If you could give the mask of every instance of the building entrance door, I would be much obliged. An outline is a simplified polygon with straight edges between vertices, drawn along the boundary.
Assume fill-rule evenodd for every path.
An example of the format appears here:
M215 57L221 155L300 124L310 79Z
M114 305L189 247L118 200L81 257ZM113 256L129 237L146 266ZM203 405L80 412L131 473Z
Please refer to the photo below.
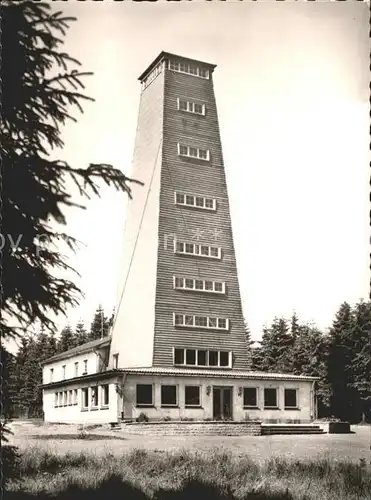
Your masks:
M213 387L213 418L217 420L232 420L232 387Z

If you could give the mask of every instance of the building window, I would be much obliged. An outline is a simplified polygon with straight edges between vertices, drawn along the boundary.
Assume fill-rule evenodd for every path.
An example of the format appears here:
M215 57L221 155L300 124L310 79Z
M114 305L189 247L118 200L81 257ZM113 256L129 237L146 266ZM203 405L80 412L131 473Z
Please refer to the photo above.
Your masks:
M161 388L161 406L177 406L177 386L175 385L162 385Z
M196 407L200 406L200 386L185 386L185 406L196 406Z
M206 258L221 259L221 248L219 247L204 245L201 244L175 240L174 243L174 253L187 255L191 255Z
M91 406L93 407L97 407L98 405L98 388L96 385L95 387L91 387Z
M74 366L75 370L75 377L77 377L79 373L79 363L77 362L76 361Z
M142 82L142 89L144 90L162 71L163 63L162 65L162 62L156 66L148 75Z
M50 372L49 377L50 383L53 382L54 368L50 368Z
M56 392L55 395L55 407L58 407L58 392Z
M232 360L231 352L225 351L220 351L212 350L210 351L202 349L180 348L174 348L174 365L187 366L200 366L205 367L209 366L221 368L231 368Z
M66 377L66 365L63 365L62 368L62 378L65 379Z
M103 384L101 388L102 390L102 406L108 406L109 404L109 385L107 384Z
M168 68L169 70L187 74L201 78L209 79L209 70L201 67L194 63L189 63L181 61L173 60L168 60Z
M89 405L89 392L88 388L83 388L81 389L82 403L82 407L83 409L87 409Z
M210 159L210 151L207 149L200 148L192 146L188 146L178 143L178 155L181 156L205 161L209 161Z
M257 388L245 387L243 391L243 406L246 407L257 407Z
M76 389L74 389L73 394L73 405L77 405L78 403L78 390Z
M264 390L264 407L267 408L276 408L278 407L277 394L277 389L273 388L267 388L265 389Z
M63 406L67 406L67 391L63 391Z
M153 406L153 385L151 384L137 384L136 389L136 406Z
M214 281L210 280L205 280L193 278L189 278L181 277L174 276L173 283L174 289L189 291L202 292L210 293L225 294L225 282Z
M88 360L85 360L83 361L84 365L84 370L83 375L86 375L88 372Z
M185 99L178 98L177 101L177 106L178 110L205 116L205 104L197 103L193 101L189 101Z
M297 390L295 389L285 389L284 394L284 402L285 408L296 408L298 407L297 400Z
M198 316L178 314L174 313L173 322L175 327L180 327L189 328L187 327L206 329L221 330L225 331L229 330L229 320L225 318L221 318L202 316Z
M216 199L183 193L179 192L175 192L174 198L175 200L175 204L178 205L206 210L211 211L216 211Z
M73 392L74 391L70 390L68 392L68 404L69 406L72 405Z
M119 353L118 355L117 353L113 355L113 369L118 369L118 365Z

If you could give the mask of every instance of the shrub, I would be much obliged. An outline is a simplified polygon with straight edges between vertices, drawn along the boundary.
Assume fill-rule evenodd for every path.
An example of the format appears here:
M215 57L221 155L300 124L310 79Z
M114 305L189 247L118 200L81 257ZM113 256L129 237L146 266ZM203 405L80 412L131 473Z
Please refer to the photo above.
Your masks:
M139 422L148 422L149 420L149 418L147 414L143 412L142 411L138 417L137 417L136 421Z

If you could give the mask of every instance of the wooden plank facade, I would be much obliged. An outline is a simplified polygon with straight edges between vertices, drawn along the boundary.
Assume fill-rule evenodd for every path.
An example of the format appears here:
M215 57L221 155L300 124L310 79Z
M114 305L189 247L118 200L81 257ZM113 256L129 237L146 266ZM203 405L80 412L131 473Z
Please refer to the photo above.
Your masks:
M119 353L119 368L134 366L172 366L174 362L174 347L222 350L232 352L232 369L249 369L249 358L246 344L225 174L212 76L215 66L162 52L154 64L141 76L142 88L132 177L143 181L146 186L135 189L133 201L129 203L124 239L125 251L124 260L125 284L112 336L111 355ZM174 326L174 314L228 319L228 330ZM175 276L197 280L218 281L224 283L224 293L216 293L173 289ZM221 248L221 259L197 255L180 255L173 251L177 241ZM175 192L215 200L215 210L176 204ZM180 146L208 151L208 159L181 156L178 151ZM184 110L180 101L187 102L191 108L198 104L198 113L193 109ZM203 77L189 72L203 71Z

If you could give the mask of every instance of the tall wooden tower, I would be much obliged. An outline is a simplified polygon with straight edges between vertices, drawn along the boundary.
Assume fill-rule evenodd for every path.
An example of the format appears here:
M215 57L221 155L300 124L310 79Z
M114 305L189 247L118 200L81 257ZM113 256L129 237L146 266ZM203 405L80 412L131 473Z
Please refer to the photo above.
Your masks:
M144 182L144 187L134 186L133 199L128 205L124 237L123 282L110 350L110 368L190 366L249 370L249 361L240 296L227 190L213 84L214 65L162 52L139 78L142 86L134 156L132 177Z

